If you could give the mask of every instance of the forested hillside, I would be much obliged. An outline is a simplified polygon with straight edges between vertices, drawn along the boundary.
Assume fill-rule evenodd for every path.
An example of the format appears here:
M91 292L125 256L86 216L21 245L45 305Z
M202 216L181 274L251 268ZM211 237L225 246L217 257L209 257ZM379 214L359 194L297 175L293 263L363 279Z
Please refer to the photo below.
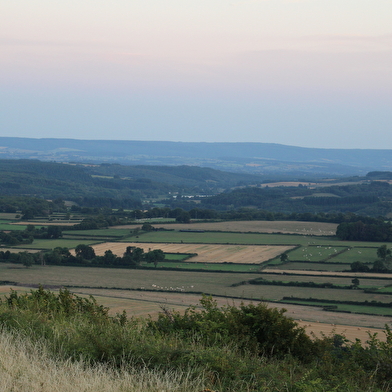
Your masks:
M304 187L283 187L265 188L252 187L237 189L201 200L201 204L206 208L212 208L220 210L226 210L235 208L250 207L276 212L293 213L298 213L311 212L315 213L322 212L327 213L344 212L342 213L350 212L362 215L375 216L385 216L392 213L392 187L389 183L381 181L373 181L368 183L348 185L332 185L328 187L318 188Z
M392 187L389 183L392 172L370 172L366 177L357 177L317 183L301 182L277 186L263 180L261 176L226 172L193 166L130 166L103 163L98 165L43 162L36 160L0 160L0 197L30 196L53 200L59 199L72 201L80 206L135 209L159 207L181 208L190 211L196 208L203 210L229 211L247 208L284 214L353 213L366 216L389 216L392 212ZM10 198L1 204L12 204Z
M0 160L0 196L37 196L49 199L60 198L73 201L79 204L100 207L105 206L115 208L140 208L142 199L156 197L165 198L174 193L186 193L195 194L199 193L214 194L225 188L229 188L238 185L256 183L261 180L258 176L238 174L219 171L213 169L187 166L172 167L158 166L125 166L114 164L89 165L85 164L67 164L34 160Z

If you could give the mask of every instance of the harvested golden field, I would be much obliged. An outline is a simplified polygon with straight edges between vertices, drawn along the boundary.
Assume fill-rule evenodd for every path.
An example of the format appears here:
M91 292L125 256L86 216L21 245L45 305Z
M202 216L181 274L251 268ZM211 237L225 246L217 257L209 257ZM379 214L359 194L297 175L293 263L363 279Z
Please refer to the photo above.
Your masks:
M218 231L241 232L274 233L296 234L313 235L322 235L324 236L335 235L337 226L338 225L333 223L317 222L287 221L227 221L225 222L196 222L189 224L167 224L153 223L153 227L180 230L195 230ZM128 228L128 226L118 226L115 228ZM135 228L135 225L129 225L129 228Z
M292 246L265 246L243 245L228 245L206 244L174 244L152 243L127 243L107 242L101 244L93 245L96 255L100 256L104 255L105 251L110 249L115 255L122 256L128 246L135 246L141 248L146 252L150 250L160 249L166 253L197 253L197 255L191 259L192 262L207 263L230 263L253 264L259 264L276 257L285 252L295 247Z

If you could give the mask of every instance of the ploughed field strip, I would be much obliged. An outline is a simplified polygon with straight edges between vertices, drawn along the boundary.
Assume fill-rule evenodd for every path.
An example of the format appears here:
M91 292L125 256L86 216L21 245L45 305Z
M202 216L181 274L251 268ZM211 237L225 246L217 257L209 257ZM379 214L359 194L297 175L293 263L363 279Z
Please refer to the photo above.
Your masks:
M294 247L292 246L234 245L200 244L175 244L153 243L117 243L108 242L92 246L97 256L104 255L106 250L110 250L116 255L121 256L125 251L128 246L135 246L141 248L146 252L150 250L160 249L166 253L187 253L198 254L187 261L202 263L227 263L250 264L259 264L276 257Z

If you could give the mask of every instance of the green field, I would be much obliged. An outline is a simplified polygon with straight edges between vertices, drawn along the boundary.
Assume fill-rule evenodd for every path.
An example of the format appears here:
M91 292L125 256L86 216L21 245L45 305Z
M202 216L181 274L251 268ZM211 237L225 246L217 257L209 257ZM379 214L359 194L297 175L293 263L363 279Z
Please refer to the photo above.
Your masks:
M35 249L45 249L49 250L58 247L65 247L69 249L75 248L77 245L82 244L91 245L100 242L96 240L86 240L82 238L80 239L37 239L31 244L22 244L14 248Z
M360 290L334 289L321 289L298 287L242 285L235 287L231 285L255 278L255 274L249 273L194 271L179 270L175 271L169 271L154 269L137 270L133 269L81 267L47 266L33 266L27 269L21 266L13 264L0 263L0 272L1 280L15 281L21 285L40 284L52 286L76 286L102 288L116 288L153 290L153 284L158 285L164 290L171 291L175 288L184 286L184 293L204 293L214 295L250 299L280 301L283 297L292 296L300 298L317 298L327 300L371 301L373 300L390 303L391 295L375 293L365 293Z
M171 253L165 253L165 260L168 261L182 261L188 258L188 255L183 254Z
M352 286L352 277L344 277L313 275L270 274L265 273L261 273L256 279L262 278L267 281L271 281L298 282L306 282L323 283L327 282L335 285L348 286ZM360 282L360 287L373 288L377 288L386 286L392 284L392 279L384 278L386 279L363 278L359 278Z
M46 284L52 286L80 286L98 288L106 287L119 289L146 290L155 290L153 284L158 285L164 291L173 291L177 287L185 288L180 292L191 293L205 293L214 295L248 299L279 301L284 297L314 298L327 300L372 301L391 302L391 279L360 278L360 285L358 290L339 288L318 288L276 285L257 285L240 283L261 277L269 281L330 283L336 286L347 287L352 285L352 277L314 276L299 273L301 270L316 271L349 271L352 261L370 262L375 261L377 249L381 244L375 243L339 241L332 237L279 234L260 234L256 233L207 231L203 232L155 231L132 236L129 228L109 228L97 230L64 230L64 237L56 240L37 239L30 245L25 244L13 248L24 250L52 249L58 247L74 248L80 244L92 245L106 240L113 241L121 239L125 242L181 243L259 245L295 245L299 247L288 252L289 262L282 264L279 257L269 262L268 268L297 271L299 275L277 274L264 274L259 265L227 263L194 263L183 254L166 254L166 260L160 263L156 267L152 264L143 264L144 270L112 268L41 266L35 265L28 269L22 268L15 264L10 267L1 262L0 271L2 280L16 281L22 284ZM11 226L0 220L0 228L23 230L26 226L15 225ZM375 293L365 293L363 289L374 289Z
M241 264L227 263L198 263L180 262L182 263L174 262L169 261L160 262L156 268L156 269L169 268L174 268L180 270L192 270L217 271L221 271L226 272L230 271L237 272L256 272L260 270L260 266L258 265ZM143 264L143 266L151 268L155 268L152 264Z
M266 234L252 233L222 232L202 232L198 233L190 232L168 231L154 231L140 234L139 238L133 237L131 238L137 242L152 242L179 243L182 241L185 243L207 243L230 244L240 244L249 245L253 244L262 245L298 245L310 247L333 247L341 249L347 247L369 247L376 248L384 244L383 243L365 242L360 242L340 241L332 237L310 236L283 234ZM110 230L117 230L115 229L107 229Z
M318 262L327 261L328 259L332 259L329 261L335 261L334 256L338 253L343 251L347 249L346 247L330 246L313 245L311 246L302 246L299 248L294 250L289 253L289 259L292 261L305 261Z
M83 230L65 230L63 231L63 235L76 236L85 237L83 236L92 237L98 237L103 238L101 237L114 238L120 238L126 236L131 236L130 230L128 229L112 229L110 228L108 229Z
M329 302L322 303L314 301L308 300L293 300L285 299L286 303L302 305L319 306L323 307L324 306L336 306L336 311L340 311L345 312L366 314L373 315L392 316L392 308L372 306L358 305L345 304L327 303Z
M389 287L383 287L379 288L377 292L379 293L388 294L392 294L392 286L387 286ZM392 297L391 300L392 302Z
M10 224L5 221L0 221L0 231L22 231L26 229L28 227L24 225L14 225Z
M365 263L370 263L374 262L377 258L377 247L361 247L357 246L354 248L348 249L347 251L342 253L338 255L329 261L340 262L350 264L356 261L359 261Z
M5 213L1 212L0 215L0 220L13 220L18 219L15 217L19 214L15 213Z
M289 262L287 263L278 265L270 264L271 267L275 269L290 270L300 270L321 271L327 271L336 272L350 270L350 265L346 264L334 264L302 262Z

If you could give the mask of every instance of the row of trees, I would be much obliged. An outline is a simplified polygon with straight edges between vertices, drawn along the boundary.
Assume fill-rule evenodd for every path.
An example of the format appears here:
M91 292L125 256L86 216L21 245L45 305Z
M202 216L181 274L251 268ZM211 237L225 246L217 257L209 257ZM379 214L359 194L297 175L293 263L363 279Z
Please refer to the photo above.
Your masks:
M20 263L28 267L34 264L65 265L75 264L80 265L97 265L112 266L135 267L140 266L141 262L153 263L156 267L157 264L165 259L165 255L163 251L159 249L151 250L146 252L141 248L132 246L128 246L122 257L116 255L110 250L106 250L104 256L97 256L93 248L84 244L80 244L75 249L75 255L71 254L68 248L56 247L52 251L35 253L22 252L16 253L12 253L9 251L0 251L0 261L5 262L9 262Z
M0 242L6 245L13 246L23 244L30 244L36 239L56 239L62 237L62 229L58 226L52 226L42 227L38 229L33 225L28 225L25 230L5 231L0 231Z
M392 224L389 222L385 222L381 219L377 221L370 223L365 223L361 220L354 222L344 222L340 224L337 228L336 235L340 240L357 241L392 242Z

